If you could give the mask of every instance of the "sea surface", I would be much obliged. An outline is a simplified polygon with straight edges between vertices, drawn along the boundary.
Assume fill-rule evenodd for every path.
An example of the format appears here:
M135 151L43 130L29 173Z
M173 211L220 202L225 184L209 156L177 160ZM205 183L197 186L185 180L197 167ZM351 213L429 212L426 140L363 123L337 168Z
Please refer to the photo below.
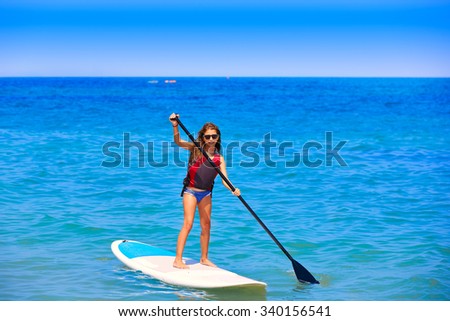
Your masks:
M149 78L0 78L0 300L366 300L450 300L450 79L312 78ZM213 217L210 250L210 259L221 267L267 283L267 291L262 293L250 290L205 291L168 285L125 267L111 252L110 245L116 239L133 239L173 251L183 219L182 200L179 196L189 154L172 146L172 127L167 117L173 112L179 113L185 126L194 134L209 120L221 128L222 152L227 162L229 179L242 191L243 197L294 258L303 265L320 281L320 285L304 285L296 280L290 261L238 200L216 180L213 196ZM199 221L197 217L185 250L185 256L199 259Z

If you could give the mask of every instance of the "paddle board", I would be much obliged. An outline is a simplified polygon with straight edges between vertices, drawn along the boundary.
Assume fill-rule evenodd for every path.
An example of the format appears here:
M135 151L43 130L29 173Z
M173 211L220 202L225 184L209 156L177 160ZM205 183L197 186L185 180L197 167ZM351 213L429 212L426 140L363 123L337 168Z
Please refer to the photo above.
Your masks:
M197 261L187 258L182 258L190 269L179 269L173 267L173 262L175 257L175 253L140 242L129 240L116 240L111 245L112 251L117 258L127 266L169 284L180 286L206 289L236 287L239 286L249 286L266 287L265 283L248 278L226 270L221 268L202 265Z

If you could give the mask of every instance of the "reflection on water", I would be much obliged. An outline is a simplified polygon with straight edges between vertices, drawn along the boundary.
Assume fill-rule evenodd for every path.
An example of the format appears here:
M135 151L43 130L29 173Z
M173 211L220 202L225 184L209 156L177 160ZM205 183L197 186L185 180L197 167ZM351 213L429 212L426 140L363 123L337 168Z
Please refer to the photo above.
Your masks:
M266 293L266 288L263 286L238 286L240 287L235 287L212 289L206 289L202 290L198 289L186 289L181 291L176 294L179 300L190 300L194 299L205 300L230 301L263 301L267 300Z

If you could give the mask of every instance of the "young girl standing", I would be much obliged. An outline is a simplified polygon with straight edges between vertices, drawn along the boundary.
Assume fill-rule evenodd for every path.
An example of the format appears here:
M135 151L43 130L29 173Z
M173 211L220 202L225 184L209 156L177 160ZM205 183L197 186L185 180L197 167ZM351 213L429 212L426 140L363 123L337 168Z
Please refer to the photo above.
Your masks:
M211 193L215 177L217 176L217 172L193 142L188 142L181 139L178 128L178 123L176 119L180 115L172 114L169 118L172 124L175 143L182 148L190 151L188 168L188 172L184 182L184 186L182 194L183 198L184 218L184 222L178 237L176 255L173 266L182 269L190 268L182 260L182 256L186 241L193 224L196 209L197 207L200 216L201 234L200 238L201 250L201 256L200 263L209 266L216 266L208 258L208 250L210 237L211 215L212 204L211 197ZM223 156L220 155L221 143L220 131L218 127L212 123L205 123L198 133L197 141L208 156L227 178L226 165ZM233 194L239 196L241 191L236 188ZM231 191L230 187L222 180L223 185Z

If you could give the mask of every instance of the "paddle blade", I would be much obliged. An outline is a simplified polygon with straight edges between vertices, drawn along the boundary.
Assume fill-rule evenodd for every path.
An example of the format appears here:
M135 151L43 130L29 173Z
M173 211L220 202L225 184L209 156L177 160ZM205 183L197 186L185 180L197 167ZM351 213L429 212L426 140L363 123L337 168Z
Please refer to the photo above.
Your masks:
M315 284L319 284L319 283L309 271L298 262L295 259L291 260L297 279L301 282L305 282Z

